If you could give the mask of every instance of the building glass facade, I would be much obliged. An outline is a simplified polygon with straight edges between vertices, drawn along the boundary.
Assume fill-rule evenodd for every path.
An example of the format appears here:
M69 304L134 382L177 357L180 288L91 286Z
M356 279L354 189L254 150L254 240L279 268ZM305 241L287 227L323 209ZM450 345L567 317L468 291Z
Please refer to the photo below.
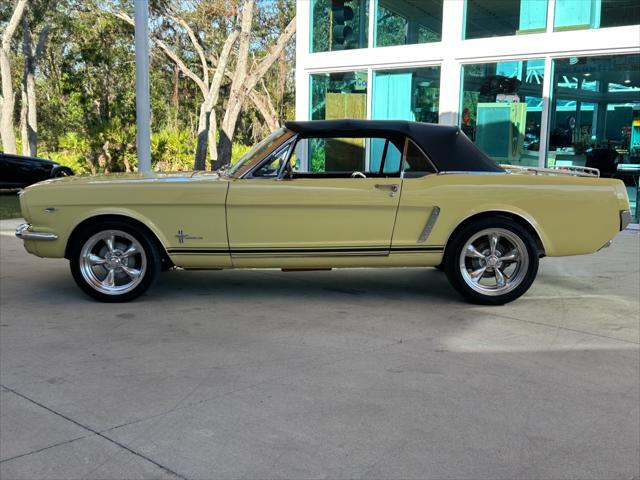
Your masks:
M374 45L378 47L437 42L441 40L442 24L443 0L422 0L418 2L414 0L376 0Z
M640 11L637 0L555 0L554 31L602 28L640 24Z
M457 125L490 156L500 163L536 167L597 166L603 176L621 179L627 187L635 223L639 223L637 203L640 164L640 1L628 0L297 0L299 26L297 35L296 112L298 119L348 118L401 119ZM376 139L364 142L365 167L375 169ZM301 166L309 168L309 159L302 159Z
M539 162L542 104L542 90L544 74L544 61L540 59L522 61L510 61L463 66L463 86L461 104L460 126L467 136L496 161L500 163L523 166L537 166Z
M564 58L553 60L553 86L550 113L550 128L547 164L553 166L584 166L598 168L602 177L618 178L625 183L632 208L637 220L638 178L640 167L640 54Z
M464 38L469 39L501 36L518 35L544 32L546 28L548 4L546 0L465 0L465 21Z
M312 20L310 28L311 39L310 43L312 52L321 52L365 48L368 44L368 18L369 0L312 0Z

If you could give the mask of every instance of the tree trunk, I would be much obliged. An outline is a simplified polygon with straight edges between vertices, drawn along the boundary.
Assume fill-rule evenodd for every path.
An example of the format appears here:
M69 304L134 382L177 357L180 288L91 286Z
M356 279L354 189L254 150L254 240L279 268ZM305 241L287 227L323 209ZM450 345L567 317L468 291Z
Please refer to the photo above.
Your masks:
M287 43L295 33L296 23L295 16L290 22L266 55L251 72L247 74L248 53L252 16L253 0L246 0L244 8L251 7L247 12L243 9L240 39L240 47L238 51L238 60L232 83L231 91L221 129L218 151L218 157L220 164L225 165L230 162L232 141L238 117L247 96L264 76L277 59Z
M217 130L217 122L216 113L213 108L210 113L209 121L208 134L208 150L210 153L210 162L211 170L216 170L219 168L218 163L216 134Z
M26 156L30 156L29 148L28 127L27 123L28 105L26 90L26 86L23 78L21 93L20 125L22 154Z
M210 113L212 112L206 110L206 106L203 102L201 106L198 126L197 139L194 167L195 170L206 170L206 159Z
M242 105L244 84L247 77L247 71L253 16L253 12L255 0L245 0L243 6L241 16L241 25L239 37L239 45L236 64L228 102L221 128L218 149L218 161L223 166L229 164L231 160L232 142L236 122Z
M22 50L24 54L24 77L22 81L22 101L27 101L27 127L28 155L34 157L38 154L38 117L36 108L36 83L35 79L36 65L36 60L31 42L31 33L29 30L29 21L26 16L22 20L23 43ZM25 148L23 144L22 151Z
M27 4L27 0L18 0L8 23L2 36L2 45L0 49L0 72L2 87L2 98L0 104L0 135L2 138L3 150L7 153L16 153L16 144L13 115L14 113L15 99L12 82L11 66L9 56L12 38L20 22L25 10Z
M8 153L16 153L16 141L15 137L13 115L14 111L15 101L11 75L11 68L9 58L6 52L0 48L0 65L2 77L2 103L0 111L0 135L2 139L3 152Z

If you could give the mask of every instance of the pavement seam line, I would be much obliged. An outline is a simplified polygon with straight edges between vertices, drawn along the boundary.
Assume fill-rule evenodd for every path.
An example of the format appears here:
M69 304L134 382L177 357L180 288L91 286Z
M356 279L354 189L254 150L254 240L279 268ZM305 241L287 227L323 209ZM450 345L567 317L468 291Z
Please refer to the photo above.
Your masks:
M75 442L75 441L91 437L93 435L85 435L83 436L77 437L64 441L49 445L35 450L10 457L4 459L0 459L0 464L24 457L34 454L56 447L64 445Z
M102 433L87 426L43 404L24 395L5 385L0 385L6 390L27 401L84 429L92 433L129 452L134 455L139 457L154 465L172 475L182 480L188 480L187 478L168 467L133 449L107 436Z

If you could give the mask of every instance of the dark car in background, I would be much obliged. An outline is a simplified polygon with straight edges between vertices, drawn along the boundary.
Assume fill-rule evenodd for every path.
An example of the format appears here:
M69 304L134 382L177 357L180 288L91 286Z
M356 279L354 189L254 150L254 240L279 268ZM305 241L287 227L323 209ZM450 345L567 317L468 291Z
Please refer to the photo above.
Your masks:
M24 156L13 154L0 153L0 189L10 189L23 188L30 185L47 179L60 177L71 176L74 174L72 170L55 162L41 158Z

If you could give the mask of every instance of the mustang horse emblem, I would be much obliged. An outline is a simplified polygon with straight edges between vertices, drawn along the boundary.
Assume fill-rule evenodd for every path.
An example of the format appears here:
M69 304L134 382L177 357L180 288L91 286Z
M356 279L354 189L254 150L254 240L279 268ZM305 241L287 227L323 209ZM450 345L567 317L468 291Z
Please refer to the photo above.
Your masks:
M179 243L182 244L184 243L184 240L196 240L201 239L204 237L198 236L192 236L186 233L181 229L180 228L175 236L177 238L178 238Z

